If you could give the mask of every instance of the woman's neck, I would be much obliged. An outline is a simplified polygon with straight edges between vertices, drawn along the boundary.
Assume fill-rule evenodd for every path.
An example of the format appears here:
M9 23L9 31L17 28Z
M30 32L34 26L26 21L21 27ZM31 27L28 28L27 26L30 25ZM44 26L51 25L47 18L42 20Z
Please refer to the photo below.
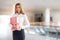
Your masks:
M15 13L19 15L22 14L24 13L22 13Z
M19 11L18 15L22 14L20 13Z
M15 13L19 15L22 13Z

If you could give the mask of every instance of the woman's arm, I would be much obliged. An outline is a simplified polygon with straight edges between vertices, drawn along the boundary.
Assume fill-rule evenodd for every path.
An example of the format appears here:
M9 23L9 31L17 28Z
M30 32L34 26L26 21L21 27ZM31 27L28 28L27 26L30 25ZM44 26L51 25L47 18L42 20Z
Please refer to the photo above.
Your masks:
M22 29L29 28L30 27L30 23L26 14L24 15L24 19L26 23L25 25L22 25Z

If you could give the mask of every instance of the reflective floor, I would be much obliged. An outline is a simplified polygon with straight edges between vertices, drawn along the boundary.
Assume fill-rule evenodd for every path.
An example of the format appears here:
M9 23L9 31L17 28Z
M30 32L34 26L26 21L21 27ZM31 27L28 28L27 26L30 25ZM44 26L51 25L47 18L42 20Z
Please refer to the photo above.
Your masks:
M60 40L60 34L58 34L54 32L48 32L43 29L44 28L40 28L40 30L37 28L29 28L25 30L25 39L28 40ZM3 32L3 35L0 35L0 40L12 40L12 32L9 28L8 32L7 30L5 35Z
M59 34L54 32L48 31L50 32L48 32L42 28L40 28L40 31L37 27L36 29L32 28L31 28L27 34L26 32L26 39L29 40L60 40L60 32Z

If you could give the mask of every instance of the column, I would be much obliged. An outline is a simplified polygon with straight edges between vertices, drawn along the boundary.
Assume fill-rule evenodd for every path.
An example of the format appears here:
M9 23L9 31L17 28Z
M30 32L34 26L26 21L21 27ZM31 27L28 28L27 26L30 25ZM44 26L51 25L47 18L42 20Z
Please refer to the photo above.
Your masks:
M46 25L46 27L49 27L50 23L50 8L46 8L45 10L44 17L44 25Z

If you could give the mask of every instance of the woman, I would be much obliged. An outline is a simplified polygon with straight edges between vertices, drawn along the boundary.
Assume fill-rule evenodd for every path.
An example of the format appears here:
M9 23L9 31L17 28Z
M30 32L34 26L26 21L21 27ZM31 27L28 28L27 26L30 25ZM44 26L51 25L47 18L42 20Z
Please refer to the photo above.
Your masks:
M18 20L17 20L19 23L20 24L12 25L12 27L18 27L16 31L15 29L13 32L13 40L25 40L25 36L24 29L30 26L30 24L28 20L27 15L23 13L21 6L20 2L19 4L18 2L15 6L15 14L12 16L17 16L18 18ZM26 24L24 26L23 23L26 22Z

